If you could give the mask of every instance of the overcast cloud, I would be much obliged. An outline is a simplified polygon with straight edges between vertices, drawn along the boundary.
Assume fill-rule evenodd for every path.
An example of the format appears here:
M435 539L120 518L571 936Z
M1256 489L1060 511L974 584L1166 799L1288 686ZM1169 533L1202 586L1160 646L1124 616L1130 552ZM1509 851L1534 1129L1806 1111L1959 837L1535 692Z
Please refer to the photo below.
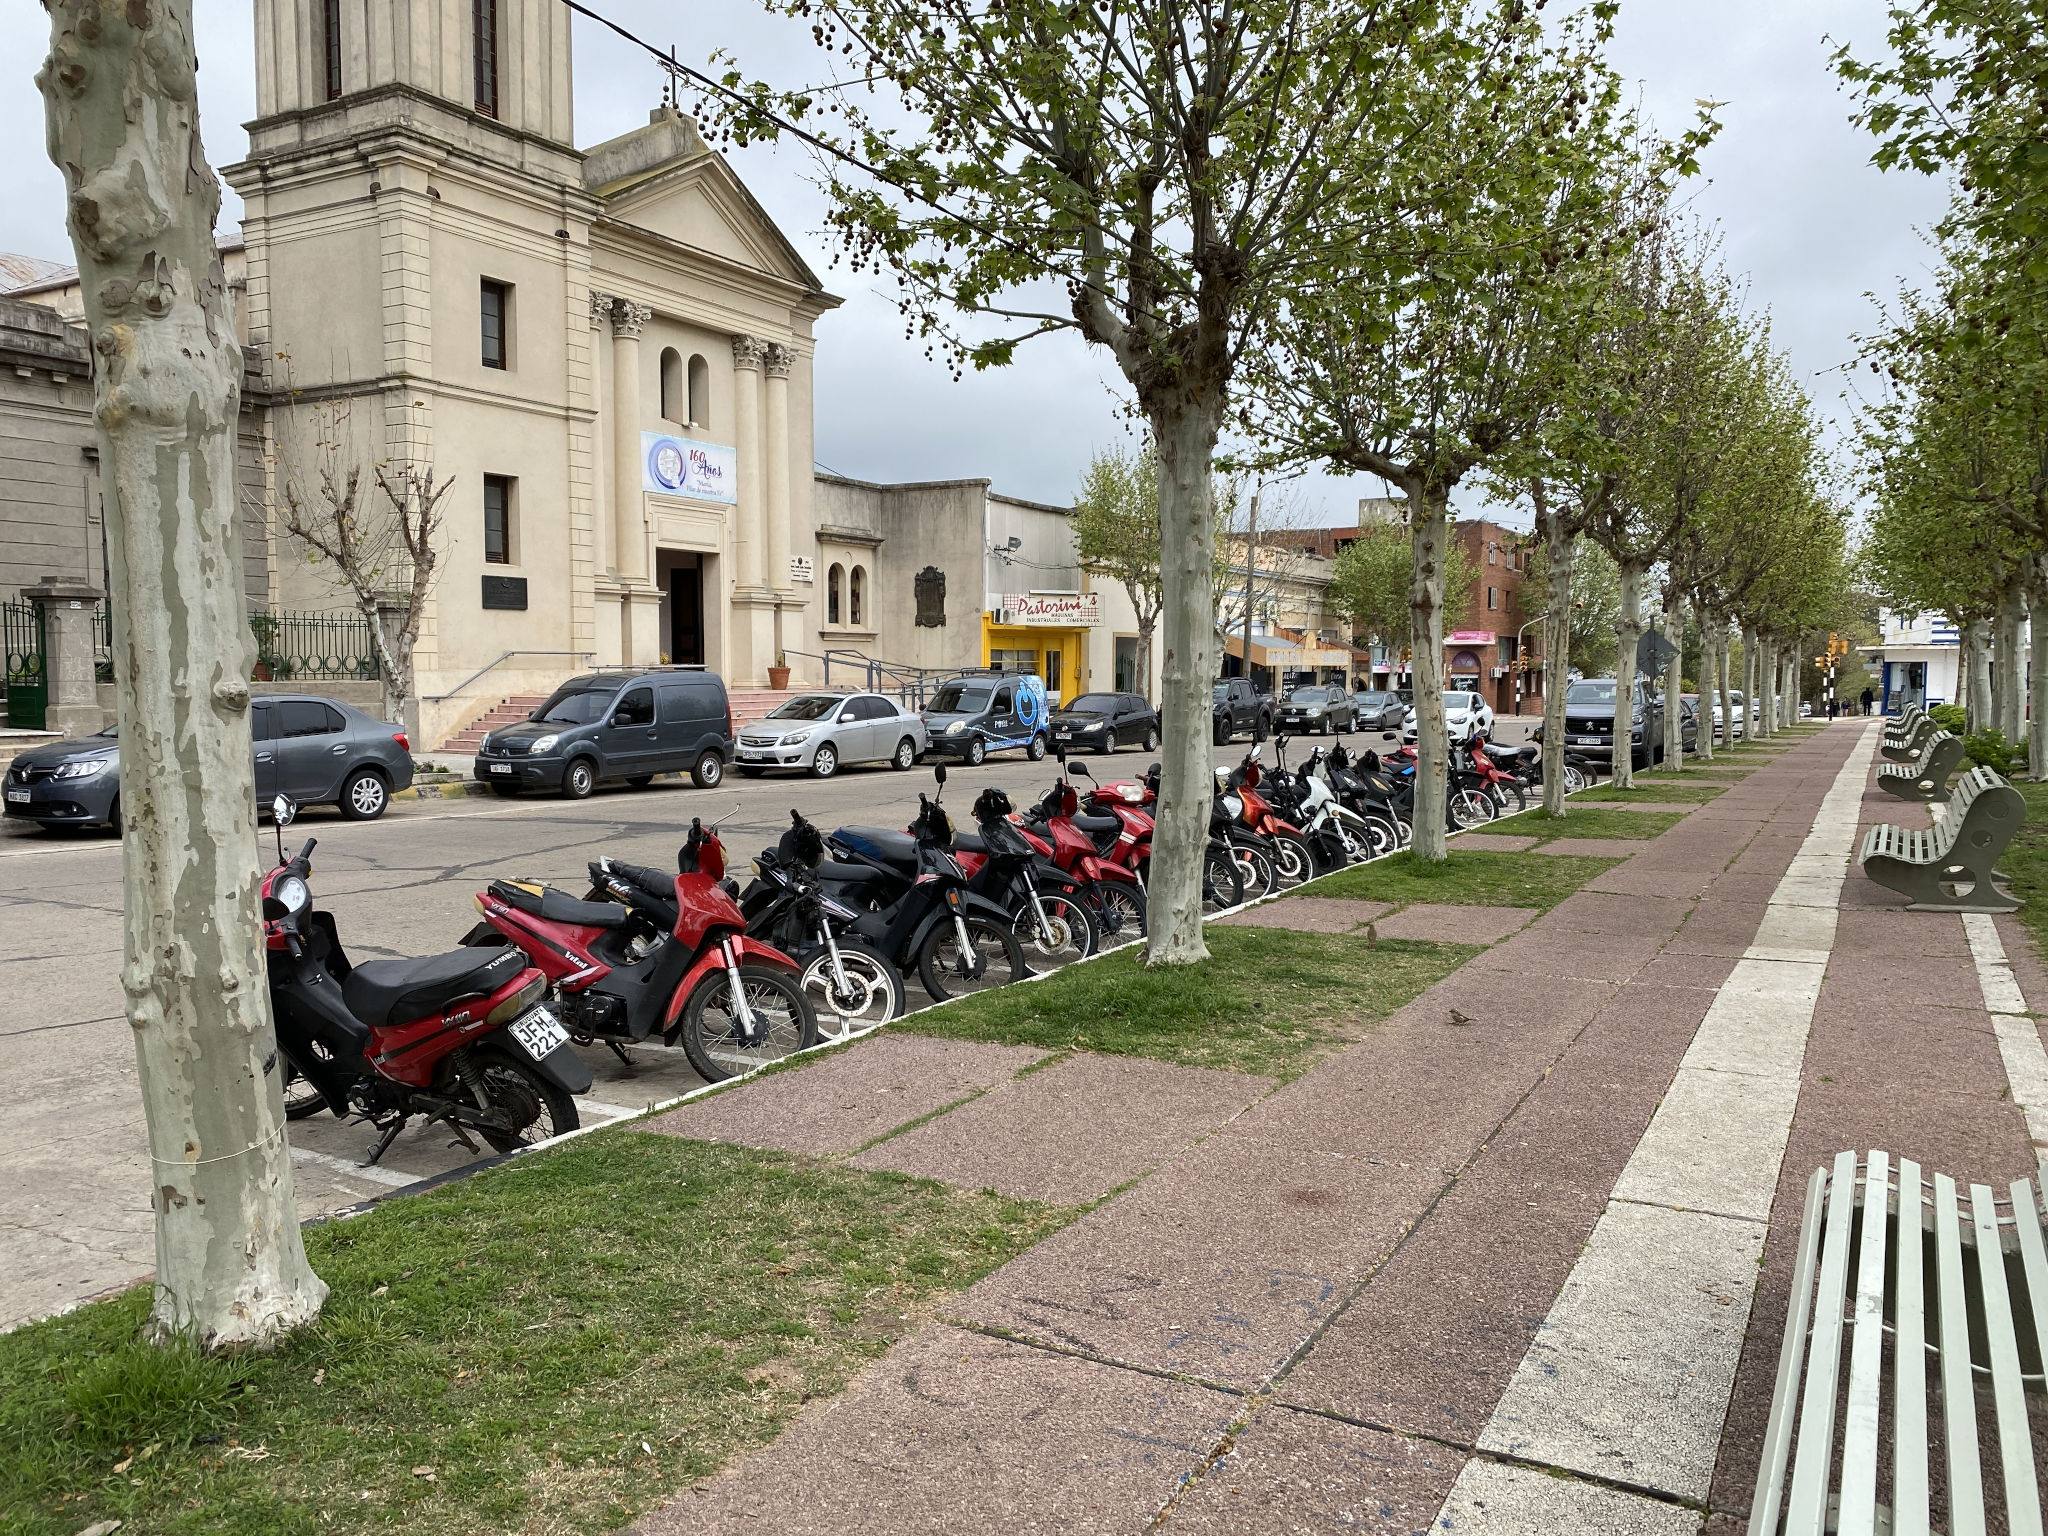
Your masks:
M1723 130L1692 189L1695 209L1722 226L1728 267L1747 278L1752 303L1771 312L1777 337L1822 408L1841 418L1842 367L1875 314L1866 293L1887 294L1924 271L1927 253L1917 232L1939 215L1943 189L1923 178L1871 169L1868 140L1847 123L1848 104L1826 68L1830 34L1870 52L1883 34L1879 0L1624 0L1615 60L1662 127L1674 131L1692 117L1696 99L1718 100ZM1012 368L953 381L944 364L928 360L874 280L833 270L808 157L794 150L750 149L735 160L741 176L846 305L818 323L816 450L821 466L863 479L900 480L988 476L1001 491L1048 502L1069 499L1093 448L1123 439L1113 364L1068 336L1031 343ZM59 179L42 152L42 110L31 76L48 48L42 9L19 1L0 10L0 55L14 62L0 90L0 130L18 150L0 165L0 248L69 261ZM699 65L717 48L773 82L797 84L818 66L807 32L736 3L690 7L686 26L671 0L598 0L615 19ZM248 0L198 0L202 104L211 156L224 164L247 152L241 124L254 114L253 50ZM638 125L661 97L661 73L639 53L586 20L576 22L577 139L584 147ZM1299 493L1313 521L1349 522L1356 497L1379 489L1364 482L1312 476ZM231 229L240 209L230 192L222 226Z

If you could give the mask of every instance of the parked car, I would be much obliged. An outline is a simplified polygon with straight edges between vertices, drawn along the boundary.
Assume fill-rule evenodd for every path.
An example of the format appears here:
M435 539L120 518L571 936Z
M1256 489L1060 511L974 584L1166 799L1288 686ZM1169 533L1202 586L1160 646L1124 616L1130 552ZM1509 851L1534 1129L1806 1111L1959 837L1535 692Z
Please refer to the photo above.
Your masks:
M1278 710L1278 728L1293 733L1327 734L1354 729L1356 713L1350 693L1340 684L1312 684L1295 687Z
M1273 719L1270 701L1245 677L1217 680L1212 689L1212 727L1214 742L1220 746L1239 733L1250 732L1255 741L1263 741L1271 732Z
M376 819L388 808L391 793L411 787L414 770L405 731L340 701L302 695L265 695L251 700L250 718L257 804L265 807L280 793L300 805L333 803L350 819ZM95 735L36 748L15 756L6 774L5 813L51 826L120 825L119 749L115 727Z
M678 667L603 671L568 679L524 722L492 731L481 741L473 775L504 797L528 788L556 790L571 800L588 797L601 781L621 780L641 788L660 772L689 771L699 788L720 784L733 753L730 705L723 679L703 669Z
M868 692L847 694L802 693L782 703L766 717L739 728L734 757L740 774L756 778L772 768L801 769L820 779L832 776L840 767L854 763L886 762L898 770L910 769L928 745L928 731L922 719L885 695Z
M1566 745L1591 759L1613 761L1617 682L1613 678L1581 680L1568 685L1565 703ZM1662 755L1663 705L1640 677L1635 682L1630 708L1631 764L1641 768Z
M1447 733L1451 740L1462 741L1476 732L1491 734L1495 721L1494 712L1481 693L1453 690L1444 693ZM1417 738L1417 712L1412 703L1405 709L1402 731L1404 741L1413 743Z
M989 752L1022 748L1033 762L1043 759L1048 747L1048 700L1044 681L1035 675L972 671L939 684L923 714L931 752L962 758L971 765L979 765Z
M1409 704L1397 692L1381 690L1358 691L1352 695L1354 710L1354 729L1363 730L1400 731L1405 725Z
M1731 709L1734 717L1733 736L1739 738L1746 735L1746 725L1749 712L1742 690L1731 690L1729 696ZM1723 712L1717 693L1713 700L1711 711L1712 720L1718 734L1723 724Z
M1140 695L1125 693L1088 693L1053 711L1050 717L1051 740L1055 746L1108 753L1122 746L1134 745L1151 754L1161 742L1159 712Z
M1698 695L1681 695L1681 739L1683 750L1689 755L1697 750L1699 728Z

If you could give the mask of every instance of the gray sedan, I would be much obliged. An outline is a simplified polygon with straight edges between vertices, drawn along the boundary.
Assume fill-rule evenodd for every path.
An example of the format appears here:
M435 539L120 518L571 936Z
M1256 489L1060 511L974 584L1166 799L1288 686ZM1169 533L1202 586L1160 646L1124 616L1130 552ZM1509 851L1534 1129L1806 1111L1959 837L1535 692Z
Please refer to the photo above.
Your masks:
M260 807L281 793L299 804L333 803L350 819L373 819L385 813L392 793L412 786L413 766L405 732L338 701L306 696L270 695L252 700L250 713L256 792ZM5 814L51 826L120 825L119 748L114 728L96 735L35 748L14 757L5 781Z
M846 764L884 761L897 770L908 770L928 747L928 732L921 718L886 696L875 693L816 693L799 694L780 705L769 716L738 728L733 760L742 776L757 777L772 768L801 769L820 779L831 776Z

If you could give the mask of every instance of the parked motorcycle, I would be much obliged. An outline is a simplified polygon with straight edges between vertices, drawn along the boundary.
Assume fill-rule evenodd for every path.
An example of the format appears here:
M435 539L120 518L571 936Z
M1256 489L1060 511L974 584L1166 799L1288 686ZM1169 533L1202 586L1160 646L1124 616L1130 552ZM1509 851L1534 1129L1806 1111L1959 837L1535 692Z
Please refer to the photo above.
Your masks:
M1290 738L1283 734L1274 738L1275 769L1266 779L1266 789L1284 820L1299 827L1314 859L1316 874L1323 874L1391 850L1395 842L1390 828L1378 828L1342 803L1323 774L1327 758L1321 746L1314 748L1301 771L1289 773L1284 752Z
M850 930L907 975L914 969L927 992L938 1002L1014 982L1031 974L1012 927L1013 912L969 888L969 877L953 853L955 830L939 799L919 794L920 809L907 834L866 826L841 827L825 840L835 859L817 871L827 890L843 903L863 911ZM941 763L933 771L941 797L948 772Z
M1069 761L1061 750L1059 779L1041 800L1021 813L1022 825L1046 847L1050 862L1077 882L1079 893L1098 927L1101 947L1113 947L1145 936L1148 900L1136 869L1102 856L1096 839L1110 838L1112 849L1129 834L1122 817L1086 813L1071 776L1092 781L1093 775L1084 763ZM1146 842L1149 850L1150 820L1146 824Z
M901 1016L908 1000L902 976L890 960L851 932L864 913L827 892L817 874L827 854L823 837L799 812L791 810L791 825L773 848L762 850L752 865L756 877L740 895L749 933L789 953L800 967L800 983L818 1019L821 1037L833 1040Z
M1084 803L1094 825L1089 829L1099 857L1133 871L1149 905L1151 848L1154 823L1152 808L1156 805L1162 766L1153 762L1141 780L1112 782L1092 790ZM1205 849L1202 873L1202 910L1212 915L1241 905L1246 895L1244 872L1221 839L1212 835ZM1105 824L1112 816L1118 823L1113 829Z
M956 836L953 853L969 877L969 888L1011 914L1012 930L1030 966L1047 972L1094 953L1100 941L1095 919L1082 901L1076 880L1051 862L1051 846L1011 820L1014 807L1007 793L991 785L978 796L972 810L978 831Z
M1271 862L1273 879L1266 887L1266 893L1304 883L1315 874L1315 859L1299 828L1278 815L1258 789L1265 775L1254 747L1234 770L1216 769L1219 784L1219 803L1231 823L1232 834L1249 833L1258 840L1254 846Z
M280 795L274 805L280 859L261 884L261 908L276 1039L284 1060L285 1114L296 1121L328 1109L340 1119L357 1114L383 1132L367 1161L375 1165L414 1116L447 1127L472 1153L482 1153L472 1131L501 1154L573 1130L581 1123L572 1095L589 1090L593 1076L570 1047L570 1035L543 1004L548 978L515 950L463 948L440 956L350 963L331 914L314 907L310 881L316 839L308 839L293 858L284 857L283 834L297 807Z
M818 1042L818 1023L802 989L799 966L781 950L749 935L716 831L694 818L667 893L652 890L660 872L607 860L592 864L593 880L604 880L615 901L580 900L560 890L529 881L495 881L475 901L486 928L527 955L552 983L565 1026L579 1041L603 1040L624 1058L624 1046L658 1036L666 1045L682 1044L693 1067L707 1082L723 1081ZM491 934L472 931L470 942L489 943Z

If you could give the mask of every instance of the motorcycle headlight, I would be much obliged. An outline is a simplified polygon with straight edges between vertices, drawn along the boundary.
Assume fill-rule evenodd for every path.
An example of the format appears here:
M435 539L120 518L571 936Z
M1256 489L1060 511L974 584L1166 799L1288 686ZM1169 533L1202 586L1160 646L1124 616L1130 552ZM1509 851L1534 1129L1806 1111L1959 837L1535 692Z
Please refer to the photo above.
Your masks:
M58 779L79 779L97 776L114 764L115 759L102 757L76 760L63 764L53 776Z
M287 877L274 888L273 896L285 909L288 914L295 915L305 910L310 904L310 890L304 879L295 875Z
M967 728L967 722L957 720L950 723L946 728L945 734L952 736L964 733Z
M553 750L559 743L560 738L559 734L551 734L537 739L531 743L529 750L530 754L539 755Z

